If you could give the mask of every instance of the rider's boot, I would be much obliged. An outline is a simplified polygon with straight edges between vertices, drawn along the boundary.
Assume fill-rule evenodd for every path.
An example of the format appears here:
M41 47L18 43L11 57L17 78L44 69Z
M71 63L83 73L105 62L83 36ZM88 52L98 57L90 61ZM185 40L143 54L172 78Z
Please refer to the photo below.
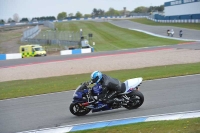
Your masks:
M117 102L123 102L124 100L123 99L115 98L114 97L114 101Z
M118 98L114 98L118 95L119 92L115 91L114 92L108 95L106 101L106 103L110 104L115 103L113 102L120 100Z

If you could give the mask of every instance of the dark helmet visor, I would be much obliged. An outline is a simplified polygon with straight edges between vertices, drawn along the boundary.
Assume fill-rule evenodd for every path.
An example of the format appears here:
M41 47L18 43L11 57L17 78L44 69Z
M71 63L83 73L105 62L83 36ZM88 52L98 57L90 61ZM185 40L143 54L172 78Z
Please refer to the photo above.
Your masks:
M99 77L98 75L96 78L92 79L92 82L95 83L98 81Z

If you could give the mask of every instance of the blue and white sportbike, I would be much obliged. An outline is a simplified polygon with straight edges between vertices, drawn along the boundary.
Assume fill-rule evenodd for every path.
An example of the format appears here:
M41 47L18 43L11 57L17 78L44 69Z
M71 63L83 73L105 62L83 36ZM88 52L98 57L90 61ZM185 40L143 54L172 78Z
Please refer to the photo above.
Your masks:
M117 101L113 100L114 102L110 104L103 103L102 101L98 101L97 97L102 91L102 87L100 84L96 84L90 87L89 86L93 83L89 82L86 82L78 86L74 93L73 98L73 100L69 107L70 111L73 115L80 116L82 116L88 114L90 111L95 112L110 110L119 108L123 107L129 109L135 109L139 107L143 104L144 100L144 96L143 95L139 90L139 86L140 86L142 82L142 78L141 77L139 78L129 79L122 83L121 88L122 86L122 92L117 95L114 99L116 98L119 100Z

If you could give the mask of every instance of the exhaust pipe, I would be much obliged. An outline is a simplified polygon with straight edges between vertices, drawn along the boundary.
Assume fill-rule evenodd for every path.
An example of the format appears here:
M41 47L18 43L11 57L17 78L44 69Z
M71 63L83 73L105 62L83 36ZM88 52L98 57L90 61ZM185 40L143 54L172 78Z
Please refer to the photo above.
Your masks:
M87 106L95 102L96 101L91 101L93 102L88 102L80 104L83 106Z
M87 101L86 103L82 103L82 106L88 106L89 104Z

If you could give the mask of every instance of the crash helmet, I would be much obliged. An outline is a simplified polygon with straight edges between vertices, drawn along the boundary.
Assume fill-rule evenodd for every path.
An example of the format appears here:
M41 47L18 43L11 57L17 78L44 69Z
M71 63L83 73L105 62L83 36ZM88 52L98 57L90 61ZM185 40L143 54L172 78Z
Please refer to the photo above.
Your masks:
M91 79L93 83L99 83L102 78L102 73L99 71L94 71L91 75Z

